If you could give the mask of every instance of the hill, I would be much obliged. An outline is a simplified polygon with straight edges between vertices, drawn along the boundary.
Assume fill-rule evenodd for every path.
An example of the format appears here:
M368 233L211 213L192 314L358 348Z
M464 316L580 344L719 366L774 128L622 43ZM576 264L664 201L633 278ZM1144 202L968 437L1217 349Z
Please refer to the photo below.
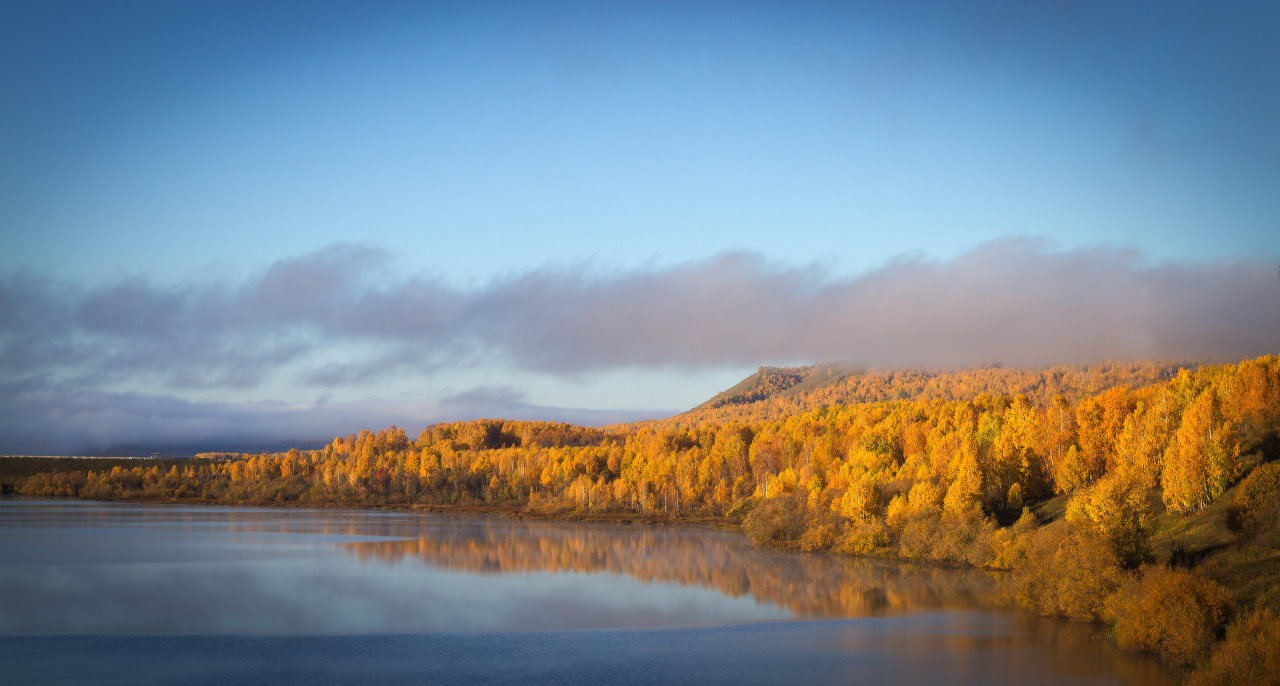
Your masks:
M756 373L688 411L673 417L628 425L632 427L675 424L685 426L713 423L774 420L824 407L899 400L932 399L947 401L968 400L984 394L994 397L1024 395L1035 405L1044 407L1058 394L1072 402L1115 387L1142 388L1174 378L1180 369L1196 370L1201 363L1184 361L1104 362L1086 365L1063 365L1041 368L1012 368L989 366L955 370L920 368L861 368L846 360L795 367L759 367Z

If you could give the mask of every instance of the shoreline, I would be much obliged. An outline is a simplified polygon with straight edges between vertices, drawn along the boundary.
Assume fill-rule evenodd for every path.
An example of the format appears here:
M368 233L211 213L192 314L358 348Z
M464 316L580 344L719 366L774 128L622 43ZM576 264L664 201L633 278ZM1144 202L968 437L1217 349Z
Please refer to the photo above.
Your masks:
M230 507L264 507L353 511L372 510L395 511L424 514L459 514L490 515L520 520L644 526L683 527L707 529L746 536L739 524L730 519L713 517L673 518L657 515L647 516L630 513L548 513L528 512L515 505L385 504L356 506L327 503L302 503L294 501L271 501L263 502L241 501L213 501L198 499L164 498L125 498L105 500L74 497L40 496L18 496L40 499L87 502L151 504L158 505L200 505ZM746 537L752 547L773 552L822 556L851 559L863 559L944 569L971 569L990 573L1007 574L1009 569L922 558L876 555L860 555L832 550L806 551L795 541L758 544Z
M267 507L352 510L381 510L420 513L476 514L493 515L522 520L661 526L686 526L704 528L733 533L743 533L740 524L730 519L718 517L674 518L662 515L643 515L625 512L607 512L585 513L578 512L556 513L529 512L519 505L435 504L388 504L359 505L289 501L232 501L191 498L128 498L100 499L62 496L23 496L19 494L5 494L24 498L89 502L112 502L165 505L201 505L231 507ZM788 550L781 546L760 546L769 549Z

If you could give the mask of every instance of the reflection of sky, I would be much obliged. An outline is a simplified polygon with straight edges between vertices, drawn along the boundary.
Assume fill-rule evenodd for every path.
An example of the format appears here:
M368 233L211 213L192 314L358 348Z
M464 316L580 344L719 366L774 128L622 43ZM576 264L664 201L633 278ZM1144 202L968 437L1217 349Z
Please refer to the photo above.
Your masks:
M1072 686L1171 686L1177 680L1161 670L1154 656L1118 652L1096 637L1097 629L1076 623L987 612L932 612L903 617L819 622L759 622L716 627L651 631L567 631L319 636L42 636L0 637L0 660L4 660L5 676L24 684L109 683L150 684L313 684L421 683L426 684L631 684L762 685L787 684L997 685Z
M814 555L774 553L752 549L740 535L690 528L526 522L495 517L361 511L157 506L0 498L0 663L13 683L172 683L174 674L199 675L194 683L601 683L848 683L852 675L860 683L1167 684L1153 657L1119 653L1097 638L1096 627L989 609L1001 601L988 575ZM781 621L804 615L861 618L822 622Z
M341 545L402 540L403 535L453 537L474 535L485 519L355 512L95 505L8 500L0 504L0 545L8 552L0 566L0 633L254 633L287 634L609 628L674 628L793 617L790 611L748 595L734 597L703 586L641 581L621 573L531 572L500 574L438 568L412 559L401 563L366 563ZM714 538L723 534L694 532Z

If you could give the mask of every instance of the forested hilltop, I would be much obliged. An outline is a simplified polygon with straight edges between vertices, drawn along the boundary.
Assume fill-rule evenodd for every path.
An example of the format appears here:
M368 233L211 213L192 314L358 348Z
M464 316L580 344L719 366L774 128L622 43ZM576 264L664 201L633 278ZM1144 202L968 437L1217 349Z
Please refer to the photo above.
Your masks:
M914 399L968 400L983 394L995 396L1023 396L1042 406L1058 394L1071 401L1115 387L1139 388L1173 378L1182 369L1196 370L1198 362L1163 362L1107 362L1088 365L1064 365L1035 369L992 366L960 370L945 370L922 368L890 369L867 369L838 361L800 367L762 367L740 383L687 412L665 420L639 423L656 425L775 419L823 407Z
M1119 647L1158 651L1175 664L1198 665L1197 683L1265 683L1280 673L1280 540L1280 362L1270 356L1233 364L1174 369L1159 365L1099 365L1071 373L994 369L945 373L917 371L860 373L789 396L783 393L813 377L812 368L759 372L759 383L738 389L746 401L714 403L662 422L599 429L551 423L490 420L433 425L413 440L397 427L336 439L324 449L185 463L164 472L157 468L38 474L17 484L22 493L106 499L145 498L219 502L285 502L347 505L487 505L529 515L730 521L762 545L925 560L1012 570L1020 602L1047 614L1110 622ZM801 411L775 416L789 401L805 404ZM853 401L823 406L823 392ZM1209 650L1235 616L1218 651Z

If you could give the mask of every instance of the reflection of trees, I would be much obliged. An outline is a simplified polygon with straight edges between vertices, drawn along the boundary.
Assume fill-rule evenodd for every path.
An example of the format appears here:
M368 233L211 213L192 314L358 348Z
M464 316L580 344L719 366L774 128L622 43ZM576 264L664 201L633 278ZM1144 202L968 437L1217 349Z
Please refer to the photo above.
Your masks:
M640 581L696 585L736 597L746 595L787 608L801 616L856 617L921 608L987 608L1012 606L1012 600L995 578L986 572L889 563L876 560L839 558L823 555L778 553L753 549L742 536L709 531L636 527L596 527L493 520L439 528L415 539L337 544L362 560L395 563L414 558L433 567L479 573L505 574L531 572L609 573L629 576Z

